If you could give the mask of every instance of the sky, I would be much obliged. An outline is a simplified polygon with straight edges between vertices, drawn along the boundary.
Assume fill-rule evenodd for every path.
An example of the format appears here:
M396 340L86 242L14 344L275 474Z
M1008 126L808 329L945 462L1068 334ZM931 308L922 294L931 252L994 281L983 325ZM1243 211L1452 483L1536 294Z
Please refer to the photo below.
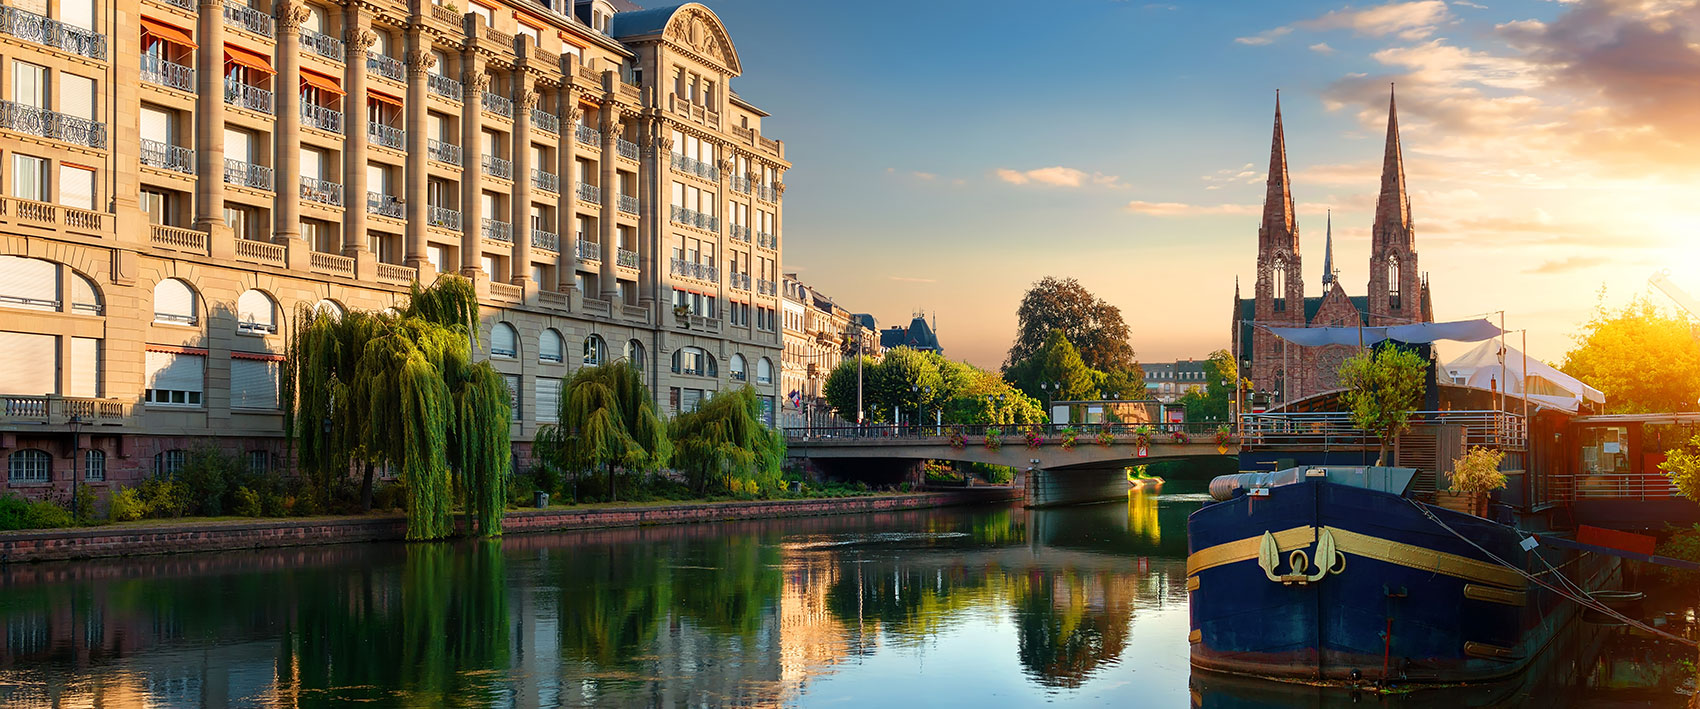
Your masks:
M1308 295L1320 295L1326 211L1332 209L1336 268L1349 295L1366 291L1369 238L1383 150L1389 85L1395 85L1420 267L1428 273L1438 321L1503 311L1507 329L1527 328L1530 355L1559 362L1602 297L1613 306L1646 292L1649 275L1669 268L1677 285L1700 290L1700 0L1422 0L1392 3L1062 0L1014 3L985 0L711 0L747 70L731 88L767 112L762 133L786 141L783 267L853 311L872 313L884 328L922 312L935 319L947 356L995 368L1008 352L1021 293L1043 276L1072 277L1122 311L1141 362L1199 358L1228 345L1235 278L1251 291L1276 91L1280 92Z

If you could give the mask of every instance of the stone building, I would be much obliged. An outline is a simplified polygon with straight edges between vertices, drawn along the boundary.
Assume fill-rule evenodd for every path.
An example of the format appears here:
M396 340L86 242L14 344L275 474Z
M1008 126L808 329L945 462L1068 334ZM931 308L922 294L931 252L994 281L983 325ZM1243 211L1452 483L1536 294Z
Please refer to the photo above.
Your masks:
M936 326L930 325L922 313L916 312L908 326L892 326L880 332L880 344L883 349L902 347L943 355L943 349L936 332Z
M472 278L482 305L481 349L508 378L516 397L514 435L522 459L538 427L554 419L563 381L581 366L627 358L639 366L664 412L674 412L777 361L784 145L763 133L765 113L730 90L742 62L719 18L701 3L643 11L627 2L472 0L464 11L450 2L254 0L26 0L0 8L0 164L0 455L8 464L7 486L34 495L68 491L74 476L98 487L175 469L192 447L209 440L265 469L284 464L277 370L299 308L384 309L404 302L410 283L453 273ZM758 377L754 381L771 412L779 388Z
M1307 347L1290 344L1267 331L1265 327L1321 327L1380 326L1432 321L1432 308L1426 276L1419 271L1410 206L1406 188L1395 101L1390 97L1383 167L1374 219L1367 296L1348 296L1339 281L1332 254L1331 215L1325 248L1321 296L1305 296L1299 235L1289 176L1281 113L1277 98L1266 198L1259 228L1254 297L1242 298L1236 282L1233 331L1241 367L1263 399L1277 405L1336 389L1338 366L1357 349L1346 345Z
M1194 360L1189 359L1174 362L1140 363L1148 397L1164 403L1173 403L1192 389L1207 389L1208 383L1206 377L1205 360Z
M826 380L839 364L856 353L859 339L862 353L871 358L877 358L880 350L878 333L869 323L871 317L852 313L836 304L834 300L798 279L794 272L783 278L782 319L783 346L780 391L782 396L780 420L783 427L851 425L855 421L845 421L834 415L824 396Z

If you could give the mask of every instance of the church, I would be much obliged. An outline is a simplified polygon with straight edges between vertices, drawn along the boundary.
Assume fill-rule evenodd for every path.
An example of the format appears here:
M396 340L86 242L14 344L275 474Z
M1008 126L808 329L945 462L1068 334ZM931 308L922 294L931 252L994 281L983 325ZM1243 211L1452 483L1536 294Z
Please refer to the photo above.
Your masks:
M1307 347L1289 343L1269 332L1267 327L1322 327L1385 326L1432 321L1432 307L1426 275L1420 273L1404 173L1395 100L1390 96L1384 160L1373 225L1366 296L1347 296L1334 266L1330 215L1324 254L1320 296L1306 297L1299 237L1291 189L1279 99L1277 95L1267 189L1258 235L1254 297L1243 298L1236 280L1232 332L1241 370L1249 379L1258 401L1274 407L1338 388L1337 373L1340 364L1357 350L1354 346L1334 345Z

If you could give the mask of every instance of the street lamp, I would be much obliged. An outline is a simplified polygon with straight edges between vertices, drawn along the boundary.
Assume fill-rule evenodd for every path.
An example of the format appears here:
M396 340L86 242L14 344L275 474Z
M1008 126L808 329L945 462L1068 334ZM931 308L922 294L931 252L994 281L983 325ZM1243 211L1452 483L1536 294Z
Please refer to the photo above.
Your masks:
M80 481L84 472L79 464L80 444L80 428L83 422L79 414L73 413L68 422L70 426L73 440L71 461L73 488L72 510L74 518L80 514Z
M1001 394L987 394L986 398L988 405L988 413L989 423L998 424L1002 423L998 414L999 405L1005 397Z
M912 386L912 392L916 393L917 405L917 415L915 423L918 433L922 425L922 410L925 398L931 391L930 387L924 386Z

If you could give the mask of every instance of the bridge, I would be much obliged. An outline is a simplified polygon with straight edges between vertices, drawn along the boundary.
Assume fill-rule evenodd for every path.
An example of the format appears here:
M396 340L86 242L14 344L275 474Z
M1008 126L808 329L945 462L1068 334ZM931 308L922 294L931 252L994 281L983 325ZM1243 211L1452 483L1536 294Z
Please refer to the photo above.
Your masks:
M1237 436L1224 432L1225 440L1219 440L1219 423L1165 424L1047 424L993 426L989 425L800 427L786 429L788 457L812 461L911 461L934 460L998 465L1018 470L1017 484L1023 487L1027 506L1034 507L1124 498L1127 490L1124 468L1162 461L1229 458L1238 455Z

